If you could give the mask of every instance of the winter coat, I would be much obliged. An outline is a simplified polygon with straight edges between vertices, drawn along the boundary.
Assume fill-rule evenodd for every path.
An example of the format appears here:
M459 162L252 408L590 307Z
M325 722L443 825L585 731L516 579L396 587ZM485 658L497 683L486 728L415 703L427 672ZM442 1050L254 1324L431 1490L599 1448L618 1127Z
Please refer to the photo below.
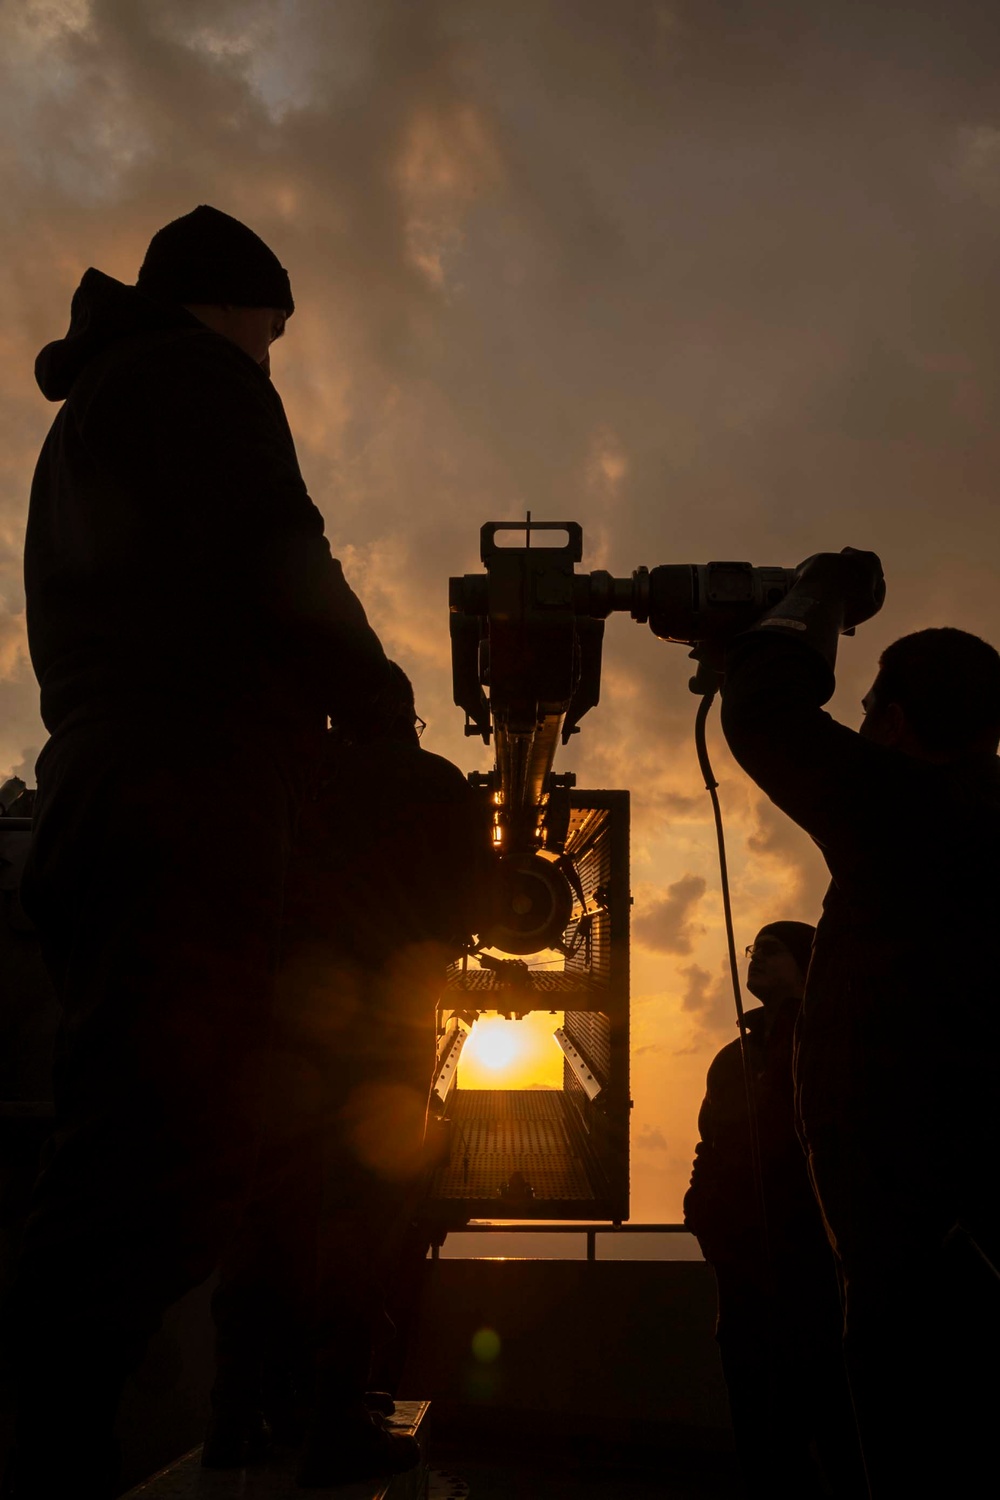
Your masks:
M927 1198L938 1187L945 1195L964 1169L981 1176L975 1153L991 1154L997 1135L1000 1040L1000 973L997 962L997 912L1000 908L1000 774L996 757L982 754L949 766L928 763L873 742L833 720L821 707L830 690L829 668L808 645L788 636L759 632L739 637L727 655L722 718L726 739L739 763L775 804L816 840L832 876L817 933L799 1025L795 1064L798 1113L809 1148L826 1139L873 1180L875 1200L885 1192L875 1180L888 1172L909 1202Z
M346 719L362 711L388 677L384 654L324 537L322 517L307 495L280 397L252 357L178 306L167 306L91 268L74 295L69 333L39 354L35 377L48 399L64 401L42 449L33 482L25 552L28 643L41 690L42 717L50 733L82 718L168 713L174 716L233 716L248 724L322 727L326 715Z
M765 1273L759 1196L754 1179L750 1124L741 1047L738 1038L720 1050L709 1068L705 1097L698 1117L699 1134L690 1186L684 1202L685 1223L698 1239L706 1259L715 1266L738 1266L748 1275ZM800 1002L792 997L774 1009L761 1007L746 1012L746 1049L757 1119L761 1175L770 1254L792 1256L803 1247L825 1249L825 1238L816 1202L809 1183L804 1152L795 1130L792 1073L792 1039Z

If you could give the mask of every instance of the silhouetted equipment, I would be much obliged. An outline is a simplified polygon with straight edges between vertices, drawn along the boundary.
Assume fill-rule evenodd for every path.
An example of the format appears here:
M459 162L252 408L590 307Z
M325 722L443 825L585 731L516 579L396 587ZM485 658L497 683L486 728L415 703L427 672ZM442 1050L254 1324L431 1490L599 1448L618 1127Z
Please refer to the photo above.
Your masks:
M604 620L614 612L628 613L662 639L687 644L725 637L745 628L788 593L795 570L732 561L640 567L628 578L616 578L602 570L580 575L573 570L582 557L582 528L575 522L533 522L487 523L481 530L481 556L487 572L450 579L450 597L454 698L466 715L466 735L478 735L495 746L495 769L488 777L496 806L496 843L504 858L559 847L564 802L557 794L574 780L551 776L558 741L566 744L584 715L599 702ZM510 533L524 534L524 547L503 546L497 538ZM522 863L510 889L517 890L527 867ZM548 545L553 535L567 538L562 544Z
M558 935L547 940L559 967L529 967L526 963L483 954L478 969L469 963L453 965L442 999L435 1106L444 1110L448 1123L450 1156L436 1172L426 1213L444 1227L455 1227L471 1218L622 1219L628 1216L629 1016L629 794L623 791L571 792L564 858L573 871L571 915ZM455 1086L458 1058L469 1027L480 1013L497 1012L520 1019L534 1010L563 1016L555 1036L564 1053L562 1089L468 1089ZM517 1194L510 1189L526 1180L532 1193Z
M629 882L629 796L626 791L578 790L572 773L553 772L555 753L599 700L604 621L613 612L627 613L665 639L689 643L725 636L746 626L787 592L793 570L731 562L639 568L627 579L606 572L576 573L583 551L582 528L575 522L531 522L486 524L480 533L484 573L449 580L455 701L466 711L466 731L495 746L494 769L469 776L489 806L499 895L474 953L452 968L442 1000L438 1058L430 1102L444 1116L451 1154L436 1173L428 1212L444 1226L496 1215L501 1201L515 1217L622 1220L628 1214ZM521 1018L533 1011L550 1011L563 1060L562 1089L468 1090L455 1087L462 1047L477 1016L491 1011ZM0 829L18 857L8 864L8 903L16 902L14 866L26 853L31 823L16 817L31 794L14 778L0 788ZM46 997L29 1007L50 1040L52 1010L34 939L25 934L24 953L32 969L30 989ZM8 1101L18 1113L47 1103L23 1098ZM542 954L544 966L524 961Z
M478 968L454 969L445 992L434 1099L450 1124L450 1159L436 1173L429 1211L445 1223L477 1217L507 1217L622 1219L628 1214L629 798L627 791L577 791L574 775L553 772L555 753L599 700L604 621L613 612L627 613L661 638L689 644L737 633L782 598L791 585L794 570L731 562L639 568L627 579L602 571L576 573L584 548L578 522L533 522L529 514L524 522L489 522L480 529L484 572L450 579L454 698L466 715L466 732L494 745L494 769L469 778L490 803L499 892L492 921L480 935L480 947L518 956L513 961L477 951ZM521 1017L539 1009L564 1014L554 1036L563 1053L563 1089L469 1090L456 1088L457 1065L469 1025L484 1011ZM561 970L526 965L527 954L557 954ZM511 1192L525 1181L532 1194Z
M13 815L13 809L27 791L26 783L19 777L13 776L3 782L0 786L0 816Z

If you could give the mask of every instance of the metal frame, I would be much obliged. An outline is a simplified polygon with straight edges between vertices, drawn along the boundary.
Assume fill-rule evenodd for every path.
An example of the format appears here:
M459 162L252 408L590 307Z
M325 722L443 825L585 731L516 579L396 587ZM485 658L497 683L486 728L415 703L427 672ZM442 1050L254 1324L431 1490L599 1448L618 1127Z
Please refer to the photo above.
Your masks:
M572 917L563 934L564 971L540 974L513 963L510 974L471 970L453 973L442 999L444 1013L480 1014L491 1010L522 1016L534 1010L564 1011L564 1036L574 1056L564 1056L563 1088L555 1096L524 1090L459 1090L454 1084L455 1070L444 1067L454 1048L453 1026L447 1021L440 1046L438 1083L444 1093L444 1117L452 1123L450 1159L436 1170L421 1216L432 1224L456 1230L470 1219L625 1220L629 1204L629 795L626 791L569 791L570 823L564 851L574 870L575 899ZM520 1196L495 1183L498 1172L529 1179L534 1195ZM469 1187L456 1182L459 1164ZM551 1174L564 1162L565 1180ZM523 1106L512 1096L527 1095Z

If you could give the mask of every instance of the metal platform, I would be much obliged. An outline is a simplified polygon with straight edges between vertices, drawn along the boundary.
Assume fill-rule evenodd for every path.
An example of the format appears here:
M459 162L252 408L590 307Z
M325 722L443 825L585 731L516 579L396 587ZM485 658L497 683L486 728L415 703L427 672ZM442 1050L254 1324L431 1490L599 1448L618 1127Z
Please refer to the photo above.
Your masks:
M514 1174L519 1172L537 1200L579 1202L593 1199L594 1193L584 1163L575 1112L564 1094L558 1090L454 1090L450 1114L453 1131L450 1161L435 1174L433 1193L437 1199L490 1201L496 1210L503 1208L505 1190Z
M304 1490L297 1486L295 1478L297 1454L285 1451L258 1465L236 1470L206 1470L201 1467L201 1447L194 1449L130 1491L122 1500L294 1500L303 1500L304 1496L326 1497L330 1500L424 1500L428 1493L428 1474L426 1448L426 1421L430 1403L425 1401L397 1402L395 1415L387 1420L387 1425L396 1430L412 1433L421 1445L423 1460L417 1468L405 1474L385 1479L319 1489Z
M459 1007L464 996L470 997L478 1007L503 1009L504 999L520 997L545 997L540 1003L529 1004L528 1009L601 1009L607 1002L606 987L574 972L529 969L517 978L480 969L454 974L449 978L442 1000L445 1005Z
M453 966L441 997L434 1107L447 1131L448 1161L435 1172L421 1216L438 1230L485 1218L623 1222L629 1215L629 794L624 791L575 789L568 792L568 822L564 860L572 868L572 912L559 942L537 968L528 960L480 957L486 967ZM477 1016L493 1011L517 1019L539 1010L561 1017L554 1034L564 1054L561 1090L465 1091L458 1084L460 1050ZM484 786L484 799L495 794Z

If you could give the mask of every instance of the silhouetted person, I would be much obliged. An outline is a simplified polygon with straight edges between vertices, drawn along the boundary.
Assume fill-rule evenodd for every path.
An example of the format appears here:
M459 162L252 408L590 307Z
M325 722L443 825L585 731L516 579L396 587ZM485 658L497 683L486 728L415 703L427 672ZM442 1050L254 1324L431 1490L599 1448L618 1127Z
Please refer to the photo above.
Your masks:
M202 1460L211 1466L234 1466L260 1449L261 1415L269 1417L277 1438L294 1441L301 1407L313 1407L299 1481L326 1485L406 1469L419 1457L413 1439L386 1431L366 1407L366 1392L385 1295L394 1282L412 1282L428 1247L413 1228L435 1147L424 1138L436 1053L436 1008L448 963L488 917L490 850L488 816L463 775L451 763L420 748L411 686L400 671L402 714L388 726L358 727L349 744L331 734L319 787L305 808L288 887L269 1135L257 1201L214 1301L219 1359L213 1422Z
M818 842L832 877L817 935L802 1011L796 1062L797 1100L811 1171L845 1281L848 1367L872 1494L880 1496L973 1489L997 1465L990 1446L995 1386L996 1280L969 1251L965 1285L980 1277L977 1310L958 1307L958 1232L999 1265L997 1163L1000 1146L1000 988L996 957L996 914L1000 906L1000 656L979 638L954 629L923 630L893 643L883 654L859 734L837 723L821 710L833 690L837 633L874 613L884 588L876 557L850 552L818 555L801 566L792 593L727 652L722 721L733 753L759 786Z
M37 827L23 887L65 1014L55 1080L58 1123L35 1192L12 1314L21 1381L17 1452L7 1483L16 1496L113 1494L115 1462L110 1436L120 1389L167 1305L209 1274L241 1218L258 1149L286 863L299 806L321 750L326 721L378 716L380 695L391 694L387 660L323 535L323 520L307 494L280 399L268 379L269 348L294 308L287 274L267 245L238 221L204 205L154 235L134 288L89 269L74 296L69 334L41 351L35 370L45 396L65 402L46 439L33 482L25 552L28 635L49 740L38 762Z
M515 1170L500 1188L499 1196L506 1200L519 1201L527 1201L533 1199L535 1195L533 1187L525 1176L520 1170Z
M746 1491L752 1497L856 1496L865 1492L841 1349L841 1307L834 1262L795 1127L792 1075L793 1035L809 964L814 928L801 922L779 921L763 926L749 949L748 989L763 1005L746 1013L745 1049L759 1145L759 1171L755 1168L743 1051L738 1038L722 1049L709 1068L691 1184L684 1203L685 1220L716 1273L719 1304L717 1334Z

